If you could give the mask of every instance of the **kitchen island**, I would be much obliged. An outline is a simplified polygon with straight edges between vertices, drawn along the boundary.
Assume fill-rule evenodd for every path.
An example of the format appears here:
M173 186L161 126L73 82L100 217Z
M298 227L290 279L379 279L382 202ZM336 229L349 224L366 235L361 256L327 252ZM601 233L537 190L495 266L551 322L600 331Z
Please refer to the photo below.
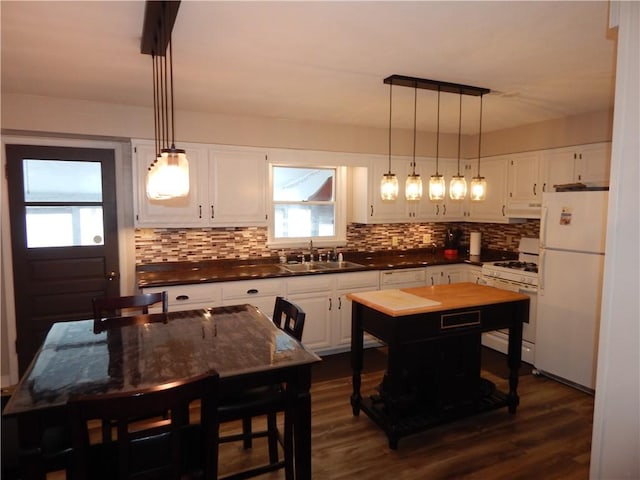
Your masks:
M471 283L461 283L397 290L383 290L348 294L352 304L351 358L353 375L352 411L357 417L361 409L387 434L390 448L396 449L400 438L461 417L507 406L510 413L515 413L519 400L517 393L518 375L521 359L522 323L528 321L529 298L525 295ZM497 390L494 385L480 375L481 332L509 328L509 391L505 393ZM360 378L363 366L363 332L370 333L388 346L388 366L377 393L364 398L360 392Z

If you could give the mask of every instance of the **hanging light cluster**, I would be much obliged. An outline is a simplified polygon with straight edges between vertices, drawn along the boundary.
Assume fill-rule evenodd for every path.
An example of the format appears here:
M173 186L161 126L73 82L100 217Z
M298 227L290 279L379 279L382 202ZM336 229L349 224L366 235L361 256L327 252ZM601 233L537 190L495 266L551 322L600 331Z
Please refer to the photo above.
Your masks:
M415 170L417 95L418 88L438 91L436 147L436 173L429 178L429 200L434 201L443 201L446 194L446 185L444 177L439 171L440 103L440 96L441 92L458 94L460 98L459 105L458 149L457 162L457 174L452 177L449 186L449 197L453 200L464 200L467 193L467 185L465 177L460 174L461 140L462 95L480 96L480 127L478 153L478 175L471 180L471 201L484 201L486 194L486 180L480 176L480 155L482 116L482 96L491 91L484 88L398 75L393 75L384 79L384 83L414 88L414 138L412 168L412 173L408 176L405 186L405 196L407 200L420 200L422 196L422 180ZM391 99L390 101L389 142L389 172L383 176L381 184L381 195L384 200L395 200L397 196L397 178L391 172Z
M147 196L152 199L161 200L187 196L189 192L189 170L188 161L184 150L175 147L174 99L171 32L180 2L147 2L145 12L145 21L143 30L142 53L151 54L152 62L154 106L154 128L156 155L154 162L148 167L146 186Z

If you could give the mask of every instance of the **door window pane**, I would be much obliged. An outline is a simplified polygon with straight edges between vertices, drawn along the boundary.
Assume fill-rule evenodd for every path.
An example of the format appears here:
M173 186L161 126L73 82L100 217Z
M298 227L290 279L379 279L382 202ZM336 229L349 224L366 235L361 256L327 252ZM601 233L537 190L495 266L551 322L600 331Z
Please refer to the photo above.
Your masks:
M100 162L55 160L45 160L25 159L23 163L24 185L24 202L102 202L102 181L101 166Z
M41 206L27 206L26 212L27 248L34 248L72 246L85 246L104 245L103 216L102 206L57 206L53 207Z

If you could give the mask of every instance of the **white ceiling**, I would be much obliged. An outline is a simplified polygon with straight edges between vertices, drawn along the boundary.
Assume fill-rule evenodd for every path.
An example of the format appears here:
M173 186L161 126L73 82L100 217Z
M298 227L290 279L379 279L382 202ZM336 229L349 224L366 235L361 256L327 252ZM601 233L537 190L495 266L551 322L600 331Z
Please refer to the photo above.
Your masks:
M182 1L174 29L173 42L176 109L230 114L317 121L388 128L389 117L389 86L382 83L386 76L398 74L484 87L493 90L484 100L483 132L573 115L605 110L613 107L615 51L615 33L608 30L608 2L561 1L531 2L380 1L369 2L300 1L296 2ZM97 1L1 1L1 93L32 94L140 106L152 106L152 58L139 52L145 2ZM413 90L408 87L393 87L394 127L413 127ZM426 90L418 90L418 129L435 131L437 93ZM459 99L455 94L441 94L441 131L457 131ZM479 98L464 96L462 121L463 133L477 132Z

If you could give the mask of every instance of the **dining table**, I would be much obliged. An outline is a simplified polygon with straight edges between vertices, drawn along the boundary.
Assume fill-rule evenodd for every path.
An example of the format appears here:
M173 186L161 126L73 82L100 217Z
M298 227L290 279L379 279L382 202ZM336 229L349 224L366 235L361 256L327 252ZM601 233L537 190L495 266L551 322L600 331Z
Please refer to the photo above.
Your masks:
M311 479L311 366L322 360L274 324L263 312L250 304L244 304L138 316L117 326L104 329L94 329L94 319L53 323L42 345L19 382L2 415L17 418L22 479L44 479L46 475L42 463L38 461L43 430L52 426L64 425L67 417L67 402L71 396L89 394L108 394L116 392L131 392L216 370L220 378L220 392L231 393L255 386L284 384L287 397L285 416L292 419L294 442L294 473L297 480Z

